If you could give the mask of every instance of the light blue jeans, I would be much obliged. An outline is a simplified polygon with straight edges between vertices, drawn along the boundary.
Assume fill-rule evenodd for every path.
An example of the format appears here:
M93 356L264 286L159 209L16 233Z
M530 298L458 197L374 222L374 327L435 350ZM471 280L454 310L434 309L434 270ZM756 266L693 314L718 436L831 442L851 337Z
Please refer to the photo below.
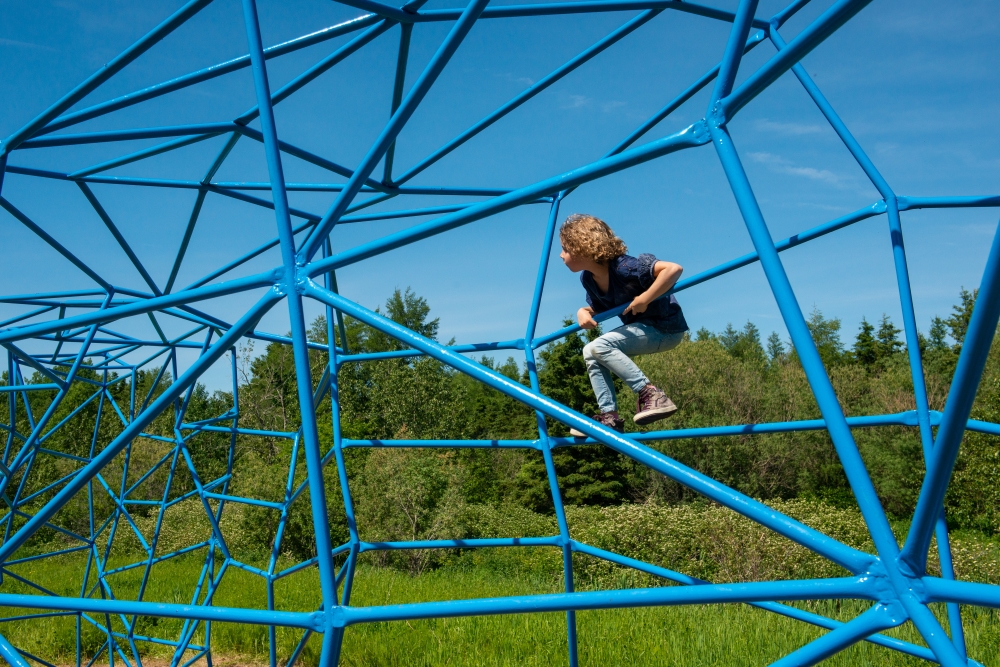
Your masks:
M665 333L652 326L640 323L632 323L617 328L586 344L583 353L591 383L601 412L617 411L617 402L611 373L617 374L636 394L649 383L648 379L632 360L631 356L661 352L673 349L682 341L684 333Z

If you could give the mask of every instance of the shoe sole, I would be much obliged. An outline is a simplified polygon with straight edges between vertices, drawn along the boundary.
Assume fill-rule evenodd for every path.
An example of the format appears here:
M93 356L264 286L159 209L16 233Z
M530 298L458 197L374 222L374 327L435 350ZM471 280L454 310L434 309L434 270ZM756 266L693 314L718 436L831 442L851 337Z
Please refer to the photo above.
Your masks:
M675 406L649 410L641 412L635 415L634 422L638 425L644 425L670 417L679 409Z

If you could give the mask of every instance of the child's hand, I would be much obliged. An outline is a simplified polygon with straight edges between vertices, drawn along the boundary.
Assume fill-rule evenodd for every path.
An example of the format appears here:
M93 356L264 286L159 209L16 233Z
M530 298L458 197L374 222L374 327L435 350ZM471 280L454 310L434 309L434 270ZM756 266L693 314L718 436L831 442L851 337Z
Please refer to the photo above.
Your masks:
M630 313L636 315L643 313L647 308L649 302L641 295L635 298L625 310L622 314L628 314Z
M578 324L582 329L587 330L597 327L597 322L592 319L593 311L590 307L579 308L577 315Z

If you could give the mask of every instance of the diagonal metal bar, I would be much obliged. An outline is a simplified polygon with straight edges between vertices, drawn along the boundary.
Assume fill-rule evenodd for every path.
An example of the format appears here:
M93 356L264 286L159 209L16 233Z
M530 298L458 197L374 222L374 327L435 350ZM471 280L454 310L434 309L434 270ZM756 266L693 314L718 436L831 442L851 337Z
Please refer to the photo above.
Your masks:
M982 281L953 378L932 454L921 489L913 519L901 556L901 562L910 568L914 574L923 576L931 537L952 473L966 425L979 385L1000 316L1000 228L998 228L985 268Z
M388 334L438 360L567 425L575 428L620 453L641 463L818 553L851 571L864 571L875 561L874 557L849 547L699 473L656 451L582 416L569 408L467 358L347 299L322 288L311 282L306 285L306 294Z

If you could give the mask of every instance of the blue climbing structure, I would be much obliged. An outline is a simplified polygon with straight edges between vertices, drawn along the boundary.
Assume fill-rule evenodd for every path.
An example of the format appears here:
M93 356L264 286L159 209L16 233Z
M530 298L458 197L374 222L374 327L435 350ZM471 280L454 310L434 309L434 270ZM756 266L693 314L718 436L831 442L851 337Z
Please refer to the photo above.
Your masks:
M12 665L51 664L3 639L3 621L69 616L76 622L78 665L86 661L80 638L84 628L97 628L103 638L92 661L141 666L140 646L148 641L173 647L172 666L210 658L213 622L258 624L269 628L271 666L295 663L310 636L322 636L321 665L338 664L343 635L354 624L477 615L565 611L569 665L578 665L576 611L643 606L742 603L825 629L824 634L774 664L810 665L863 640L949 667L970 664L961 630L960 605L1000 607L1000 587L955 579L942 503L966 430L1000 435L1000 425L968 419L1000 314L1000 234L994 239L944 412L928 409L900 213L917 208L1000 207L1000 197L920 197L895 194L799 61L868 4L867 0L838 0L787 43L781 26L807 3L797 0L772 17L757 17L757 1L741 0L735 13L681 0L578 0L489 7L488 0L473 0L463 9L425 9L421 0L397 8L374 0L339 0L362 13L351 20L267 48L262 42L256 0L241 0L248 55L79 109L77 104L211 3L192 0L0 144L0 202L3 225L23 225L87 277L63 290L0 297L20 314L0 323L0 342L7 355L0 489L2 509L0 654ZM561 204L580 186L675 152L697 149L716 152L755 251L677 283L675 293L759 261L823 416L821 420L617 434L539 392L535 350L577 330L577 326L541 334L535 329ZM642 39L642 26L671 11L732 24L721 61L598 160L516 189L407 186L412 179L512 111L623 39ZM585 444L605 445L843 567L846 576L831 579L713 584L574 540L566 521L551 450ZM428 339L338 293L336 270L525 204L548 205L535 288L522 339L449 346ZM400 447L512 447L539 450L544 459L560 531L552 536L385 543L365 542L356 525L343 449L376 445ZM848 418L841 410L779 253L870 218L884 216L893 255L917 409L897 414ZM778 242L773 241L727 126L739 111L790 69L882 197L870 206ZM635 16L399 175L394 170L394 143L477 21L628 10ZM520 441L356 440L341 435L336 371L344 363L426 354L531 407L537 414L538 438ZM648 446L648 441L818 429L828 431L874 544L873 554L853 548L691 469ZM452 548L545 547L562 552L564 593L377 606L351 605L355 564L365 551ZM349 167L280 139L272 108L379 39L399 39L390 118L359 164ZM117 242L106 253L124 253L137 272L135 285L114 285L23 211L18 184L8 173L79 189ZM294 357L299 405L318 406L330 396L331 414L304 409L297 432L266 432L240 427L237 344L249 339L289 345ZM91 187L94 183L123 188L168 188L197 193L193 208L176 212L183 235L166 282L154 281ZM72 133L72 126L250 67L257 105L230 121ZM894 535L852 435L852 427L909 426L920 432L926 471L913 520L905 535ZM176 280L207 199L226 198L274 210L274 239L182 287ZM287 438L291 452L289 476L281 502L232 494L237 438ZM242 562L230 551L222 524L225 508L237 502L276 512L278 529L266 568ZM67 173L17 165L21 151L155 138L158 144ZM596 592L573 591L573 554L583 554L647 573L677 585ZM114 174L116 169L202 141L219 143L217 158L194 174L145 178ZM204 559L201 576L185 604L149 599L145 592L153 566L192 552ZM216 363L231 365L233 405L223 415L192 422L184 416L200 376ZM157 546L164 513L182 501L199 505L211 527L204 539L170 552ZM86 564L78 597L59 597L22 573L21 564L72 555ZM53 419L71 391L98 412L87 442L76 452L49 450L46 440L76 415ZM310 503L317 557L277 569L292 504ZM268 84L268 61L343 36L350 39L274 92ZM266 609L215 606L213 594L235 569L261 577L268 591ZM283 611L275 582L307 567L317 569L323 604L312 611ZM239 141L263 145L268 182L217 182L216 175ZM340 222L430 216L428 220L361 245L346 247L330 236ZM347 315L401 341L406 350L361 355L335 345ZM675 134L643 143L642 137L700 90L712 90L704 117ZM450 29L416 79L407 86L406 67L412 32L439 21ZM530 374L526 387L462 355L481 350L521 350ZM806 611L787 602L846 598L868 601L871 607L847 623ZM193 451L201 437L229 438L226 473L202 479ZM348 543L331 544L324 477L337 476L350 533ZM423 195L456 196L457 205L358 213L382 201ZM289 154L328 172L331 183L286 183L281 160ZM322 215L289 206L288 191L326 192L332 202ZM305 301L323 304L329 329L325 344L308 339ZM214 317L205 301L257 298L234 323ZM81 501L89 508L89 531L76 533L60 523L61 508ZM735 86L742 56L767 41L775 53ZM259 331L260 319L272 308L288 308L290 336ZM150 440L166 445L163 457L141 469L133 450ZM111 559L117 540L138 540L143 558L126 563ZM160 637L145 617L184 618L180 634ZM587 439L552 438L546 430L547 417L587 433ZM925 647L880 634L906 622L913 623ZM290 654L278 654L277 628L293 628L302 638ZM281 260L266 271L247 274L241 267L270 251ZM39 552L35 538L55 531L69 547ZM136 568L143 573L139 589L122 590L115 575ZM31 479L56 461L66 473L41 488ZM152 535L139 529L133 514L140 505L157 517ZM146 431L161 414L172 420L172 438ZM326 350L329 364L314 378L308 351ZM926 572L932 538L936 538L942 576ZM332 419L333 446L322 447L316 424ZM166 486L154 493L142 482L167 470ZM194 487L178 497L170 487L183 474ZM949 632L929 608L946 603ZM145 339L120 331L125 323L150 330ZM304 459L307 477L297 481L294 472ZM137 378L144 372L149 389L137 392ZM100 425L111 422L114 433L105 439ZM49 397L40 411L34 394Z

